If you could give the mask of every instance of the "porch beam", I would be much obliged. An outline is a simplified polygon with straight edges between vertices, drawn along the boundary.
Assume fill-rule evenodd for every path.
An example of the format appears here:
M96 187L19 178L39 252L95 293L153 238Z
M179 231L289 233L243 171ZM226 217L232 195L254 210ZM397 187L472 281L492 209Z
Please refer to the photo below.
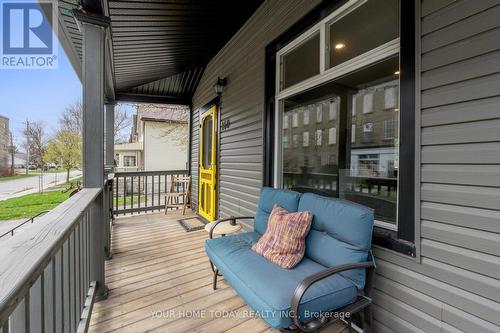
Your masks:
M110 19L99 15L81 12L74 12L83 35L83 162L83 188L103 188L104 184L104 105L105 73L105 43L106 29ZM107 295L107 289L105 283L105 272L104 268L105 254L105 224L109 223L104 207L104 197L101 193L90 210L91 222L90 227L91 235L90 257L91 261L90 270L90 281L96 281L96 299L104 299Z
M191 105L191 100L189 97L181 96L168 96L150 95L130 93L122 93L116 92L116 101L126 102L147 103L167 104L186 105Z

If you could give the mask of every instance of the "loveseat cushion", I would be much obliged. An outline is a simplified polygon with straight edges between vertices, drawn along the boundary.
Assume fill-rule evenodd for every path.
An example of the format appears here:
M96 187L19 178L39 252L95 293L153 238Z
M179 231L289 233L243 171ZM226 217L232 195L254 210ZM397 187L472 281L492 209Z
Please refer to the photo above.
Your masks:
M305 193L300 199L298 211L311 211L313 215L313 222L309 233L306 239L306 251L305 256L324 266L332 267L344 264L366 261L371 247L371 241L374 218L372 210L358 204L339 199L323 197L312 193ZM366 269L358 269L342 272L341 274L352 281L358 288L363 289L365 282Z
M289 315L291 299L296 288L303 279L310 275L327 268L305 257L300 263L291 270L280 268L251 250L251 246L258 241L260 235L255 232L248 232L214 239L210 239L205 242L206 251L210 259L240 296L271 326L277 328L285 328L291 325L292 321ZM354 302L357 296L357 288L353 283L339 274L337 274L316 283L308 289L301 302L299 317L302 320L312 319L306 313L332 310Z
M255 216L254 223L254 230L261 235L265 233L269 216L273 208L274 204L277 204L289 212L297 212L299 201L301 194L297 192L287 190L270 188L271 187L262 187L260 194L259 202Z

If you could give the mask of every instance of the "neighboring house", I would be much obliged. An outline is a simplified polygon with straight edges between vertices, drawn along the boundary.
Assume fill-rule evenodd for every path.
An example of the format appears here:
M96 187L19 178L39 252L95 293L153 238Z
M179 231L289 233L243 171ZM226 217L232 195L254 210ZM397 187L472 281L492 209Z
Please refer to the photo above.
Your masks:
M0 115L0 168L6 168L10 166L10 155L9 151L10 143L10 138L9 119L6 117Z
M118 171L128 171L139 170L150 171L173 170L183 170L187 168L188 126L189 109L184 106L171 105L167 106L148 105L142 104L138 106L137 115L134 115L134 121L131 135L129 143L115 145L115 158Z

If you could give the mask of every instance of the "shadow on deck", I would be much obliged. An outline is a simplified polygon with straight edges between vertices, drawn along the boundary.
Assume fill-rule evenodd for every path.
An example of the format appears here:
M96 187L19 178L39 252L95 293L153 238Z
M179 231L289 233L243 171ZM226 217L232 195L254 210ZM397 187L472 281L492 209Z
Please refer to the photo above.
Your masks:
M219 279L217 291L212 290L212 273L204 249L203 242L209 237L205 231L186 232L176 221L183 216L176 212L166 215L162 213L146 214L118 218L113 229L113 258L106 262L106 280L110 291L108 299L95 304L89 332L189 332L279 332L269 327L261 318L252 317L252 311L223 278ZM343 326L334 324L326 328L323 332L343 332Z

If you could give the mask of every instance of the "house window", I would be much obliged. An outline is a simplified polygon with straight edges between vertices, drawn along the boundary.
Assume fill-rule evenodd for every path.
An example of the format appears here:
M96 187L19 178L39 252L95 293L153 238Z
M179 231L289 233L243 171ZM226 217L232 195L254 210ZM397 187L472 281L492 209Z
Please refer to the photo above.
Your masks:
M415 17L415 3L396 0L350 0L339 3L323 2L318 11L318 21L291 40L290 33L308 24L305 20L282 35L270 46L277 54L268 53L267 61L271 63L277 59L276 66L268 66L269 77L277 77L275 88L268 90L265 97L274 97L273 103L267 103L267 110L273 119L281 119L299 106L317 105L312 111L316 121L307 127L313 137L314 143L299 150L280 151L284 145L281 138L272 134L281 132L280 121L268 129L269 133L266 144L271 155L266 155L266 184L287 188L318 192L356 202L374 209L376 222L373 243L415 256L415 220L414 187L415 183L415 26L411 24L401 25L399 21L413 22ZM283 57L320 34L319 45L318 62L312 61L309 71L316 73L308 77L304 77L292 87L283 84ZM308 59L303 58L296 66L309 67ZM322 108L328 121L323 122L323 114L319 114L319 103L325 103ZM304 162L305 155L311 165L307 168L299 162ZM322 133L328 137L322 140ZM318 73L316 63L320 64ZM400 12L404 19L400 20Z
M296 112L295 111L292 115L292 127L298 127L298 113Z
M284 89L300 82L315 75L319 74L320 70L319 54L320 50L320 35L319 31L296 46L291 47L291 49L280 57L281 63L280 88ZM307 63L309 66L303 66L303 63Z
M309 131L308 133L307 131L303 133L303 147L308 147L309 145Z
M394 137L394 119L385 119L383 123L383 127L384 139L386 140L393 139Z
M320 103L318 103L316 107L316 122L318 123L322 122L323 118L323 110L322 106L324 106Z
M283 118L283 129L288 129L289 127L289 116L287 115L286 114Z
M309 108L305 108L304 110L303 119L303 124L305 125L309 125L309 116L310 112Z
M316 146L321 146L322 144L322 131L323 130L320 129L316 130L315 135Z
M294 181L284 180L293 170L286 170L286 165L292 165L291 161L303 160L300 156L304 150L292 150L285 155L281 153L274 154L283 160L277 160L276 185L292 184L296 187L320 186L334 178L337 185L332 191L332 195L374 208L377 225L395 230L398 223L399 148L397 140L393 140L398 132L399 80L400 64L399 47L399 0L380 1L348 1L339 12L333 12L304 35L313 36L324 26L326 39L319 41L326 50L325 66L311 81L304 77L301 82L289 90L286 85L281 85L276 97L278 117L288 117L298 106L307 109L308 105L315 105L315 128L310 128L314 134L314 147L309 147L309 132L304 132L302 146L307 149L307 156L316 162L313 170L299 167L296 172L316 173L314 182L307 182L308 176L294 174ZM291 45L306 45L312 37L299 37ZM282 59L290 52L285 45L283 55L278 51L277 59ZM308 67L307 59L303 59L295 66ZM351 128L345 134L337 135L339 129ZM286 70L281 65L281 77L286 76ZM337 156L333 162L329 160L330 155ZM359 141L356 137L356 126L359 131ZM328 118L328 126L324 121L323 115ZM312 62L315 71L316 62ZM326 179L316 181L318 177ZM305 71L302 67L296 70Z
M330 129L329 127L328 144L331 145L335 145L336 143L336 129L335 127L331 127Z
M283 148L285 149L289 148L289 136L287 135L283 135Z
M123 158L123 166L126 167L136 167L136 156L125 155Z

